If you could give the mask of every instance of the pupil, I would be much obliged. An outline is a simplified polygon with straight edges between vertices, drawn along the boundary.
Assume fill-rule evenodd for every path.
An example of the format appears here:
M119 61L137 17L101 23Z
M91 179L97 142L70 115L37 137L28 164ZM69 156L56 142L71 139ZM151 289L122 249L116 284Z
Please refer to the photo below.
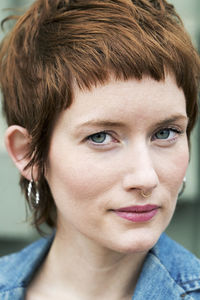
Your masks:
M95 134L91 137L92 141L96 143L100 143L104 142L105 138L106 138L106 134L104 133L98 133L96 134Z
M168 138L170 134L169 130L163 130L159 132L156 134L156 137L159 139L167 139Z

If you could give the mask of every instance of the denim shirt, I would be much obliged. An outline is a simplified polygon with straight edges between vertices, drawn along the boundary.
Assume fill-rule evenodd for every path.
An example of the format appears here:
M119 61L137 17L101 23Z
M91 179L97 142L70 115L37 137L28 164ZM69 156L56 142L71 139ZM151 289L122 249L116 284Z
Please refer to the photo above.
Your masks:
M138 280L132 299L135 300L167 300L180 299L189 300L196 299L200 300L200 260L188 251L165 235L164 233L157 243L149 252L145 260L143 268ZM0 261L0 300L21 300L25 299L26 289L31 279L43 261L47 254L53 240L53 236L47 238L43 238L25 248L18 253L9 255L1 258Z

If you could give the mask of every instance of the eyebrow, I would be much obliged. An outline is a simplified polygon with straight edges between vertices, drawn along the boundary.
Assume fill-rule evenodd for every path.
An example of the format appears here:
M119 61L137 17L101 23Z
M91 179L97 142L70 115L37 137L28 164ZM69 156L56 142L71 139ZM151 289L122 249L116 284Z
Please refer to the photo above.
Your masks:
M155 124L155 125L159 127L161 126L165 126L178 121L186 121L188 124L189 118L187 116L180 114L172 116L169 118L167 118L162 120Z
M92 127L126 127L126 124L122 122L118 121L116 121L93 119L95 120L90 120L75 127L75 130L78 130L82 128L83 127L91 126ZM188 117L184 116L186 115L178 114L162 120L156 123L154 126L162 126L167 125L174 122L179 121L187 121L188 123Z
M80 128L89 126L94 127L126 127L126 125L122 122L118 121L102 120L94 119L78 125L75 129L79 130Z

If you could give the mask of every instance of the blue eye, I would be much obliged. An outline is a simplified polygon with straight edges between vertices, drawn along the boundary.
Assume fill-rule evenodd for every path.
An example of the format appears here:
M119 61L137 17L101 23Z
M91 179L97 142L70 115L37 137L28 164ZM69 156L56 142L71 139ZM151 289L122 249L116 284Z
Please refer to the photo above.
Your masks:
M169 128L165 128L160 130L154 134L154 138L152 139L157 140L170 141L174 140L177 136L177 135L181 134L181 131L177 130L179 129Z
M161 130L155 134L155 137L158 139L168 139L172 130L170 129L163 129Z
M89 137L90 140L95 143L99 144L103 143L106 139L107 135L108 134L104 132L100 132L95 134L94 134Z

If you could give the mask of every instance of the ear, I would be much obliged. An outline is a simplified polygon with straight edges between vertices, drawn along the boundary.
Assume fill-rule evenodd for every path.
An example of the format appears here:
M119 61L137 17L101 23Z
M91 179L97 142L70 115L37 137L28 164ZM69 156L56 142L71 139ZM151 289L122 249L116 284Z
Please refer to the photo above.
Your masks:
M14 125L7 128L5 135L5 142L7 150L11 158L16 166L24 177L30 181L32 179L31 176L31 168L24 170L29 161L29 160L26 156L29 147L30 141L30 137L26 129L20 126Z

